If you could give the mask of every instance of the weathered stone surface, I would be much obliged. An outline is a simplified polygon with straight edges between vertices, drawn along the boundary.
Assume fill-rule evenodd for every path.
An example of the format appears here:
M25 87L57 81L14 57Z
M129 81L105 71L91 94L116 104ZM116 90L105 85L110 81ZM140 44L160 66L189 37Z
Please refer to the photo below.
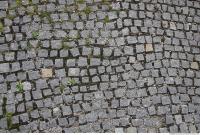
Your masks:
M10 71L9 63L4 63L0 64L0 73L6 73Z
M198 70L199 68L199 66L197 62L192 62L191 64L191 68L194 69Z
M137 128L135 127L128 127L127 129L127 133L137 133Z
M41 69L41 73L43 78L49 78L53 76L53 72L52 69Z
M69 76L79 76L80 72L80 69L78 68L69 68L68 73Z
M0 0L0 114L0 132L68 132L73 133L82 132L86 133L91 132L96 133L113 132L124 133L142 132L155 133L159 132L164 133L191 133L200 133L200 118L199 114L200 94L200 74L199 70L200 54L200 26L200 0L188 0Z
M124 133L123 128L115 128L115 133Z
M145 47L146 45L145 51L148 52L152 52L153 50L153 45L151 44L146 44Z
M23 85L23 89L26 90L31 90L31 83L29 82L24 82L22 83Z
M0 9L7 9L8 7L8 1L0 1Z

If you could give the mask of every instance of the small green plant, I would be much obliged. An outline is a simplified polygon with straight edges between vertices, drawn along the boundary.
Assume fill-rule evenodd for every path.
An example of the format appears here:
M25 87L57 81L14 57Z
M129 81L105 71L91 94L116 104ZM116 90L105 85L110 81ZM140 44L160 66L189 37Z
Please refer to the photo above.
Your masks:
M77 3L82 4L86 1L84 0L77 0Z
M34 38L38 38L39 34L39 31L33 31L32 34L33 39Z
M44 11L39 13L40 18L47 18L47 19L49 22L50 23L54 22L53 21L51 17L49 12Z
M4 27L2 23L0 21L0 32L3 32Z
M83 11L84 11L84 13L88 15L89 14L93 11L92 10L90 7L86 7Z
M16 4L17 6L21 6L22 2L22 0L16 0Z
M42 18L51 16L50 15L50 13L45 11L43 11L39 13L39 16Z
M72 78L68 80L67 84L70 86L77 84L76 83L75 79Z
M16 85L17 91L18 92L23 92L24 91L22 82L20 80L19 83L18 81Z
M104 18L104 23L108 23L110 21L108 15Z
M12 119L13 113L9 112L7 112L6 115L7 123L8 129L11 129L12 127Z
M60 86L60 92L63 93L65 89L65 87L62 83Z

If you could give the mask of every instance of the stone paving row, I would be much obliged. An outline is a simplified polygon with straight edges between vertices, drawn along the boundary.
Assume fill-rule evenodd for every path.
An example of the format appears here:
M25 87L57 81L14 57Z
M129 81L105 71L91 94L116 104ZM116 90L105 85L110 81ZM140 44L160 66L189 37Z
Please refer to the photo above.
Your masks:
M200 60L200 0L6 0L0 0L0 7L0 127L0 132L122 132L188 132L193 133L200 132L200 72L199 68Z

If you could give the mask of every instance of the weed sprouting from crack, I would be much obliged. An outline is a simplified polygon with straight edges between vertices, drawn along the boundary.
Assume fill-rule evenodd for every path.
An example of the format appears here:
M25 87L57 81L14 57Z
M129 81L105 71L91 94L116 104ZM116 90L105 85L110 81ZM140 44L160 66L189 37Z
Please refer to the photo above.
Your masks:
M89 15L92 11L93 10L89 7L87 7L82 11L86 14Z
M37 39L39 35L39 31L33 31L32 33L32 37L36 39Z
M22 93L24 90L23 85L21 81L18 81L16 85L17 92L18 92Z
M71 78L70 78L67 83L69 86L75 85L76 83L75 79Z

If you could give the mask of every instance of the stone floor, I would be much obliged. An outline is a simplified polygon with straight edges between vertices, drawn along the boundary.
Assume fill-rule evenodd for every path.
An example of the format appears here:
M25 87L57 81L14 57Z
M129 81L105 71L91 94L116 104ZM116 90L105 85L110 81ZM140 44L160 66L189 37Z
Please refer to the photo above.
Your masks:
M0 132L172 132L200 132L200 72L199 68L200 60L200 0L0 0L0 7L0 127Z

